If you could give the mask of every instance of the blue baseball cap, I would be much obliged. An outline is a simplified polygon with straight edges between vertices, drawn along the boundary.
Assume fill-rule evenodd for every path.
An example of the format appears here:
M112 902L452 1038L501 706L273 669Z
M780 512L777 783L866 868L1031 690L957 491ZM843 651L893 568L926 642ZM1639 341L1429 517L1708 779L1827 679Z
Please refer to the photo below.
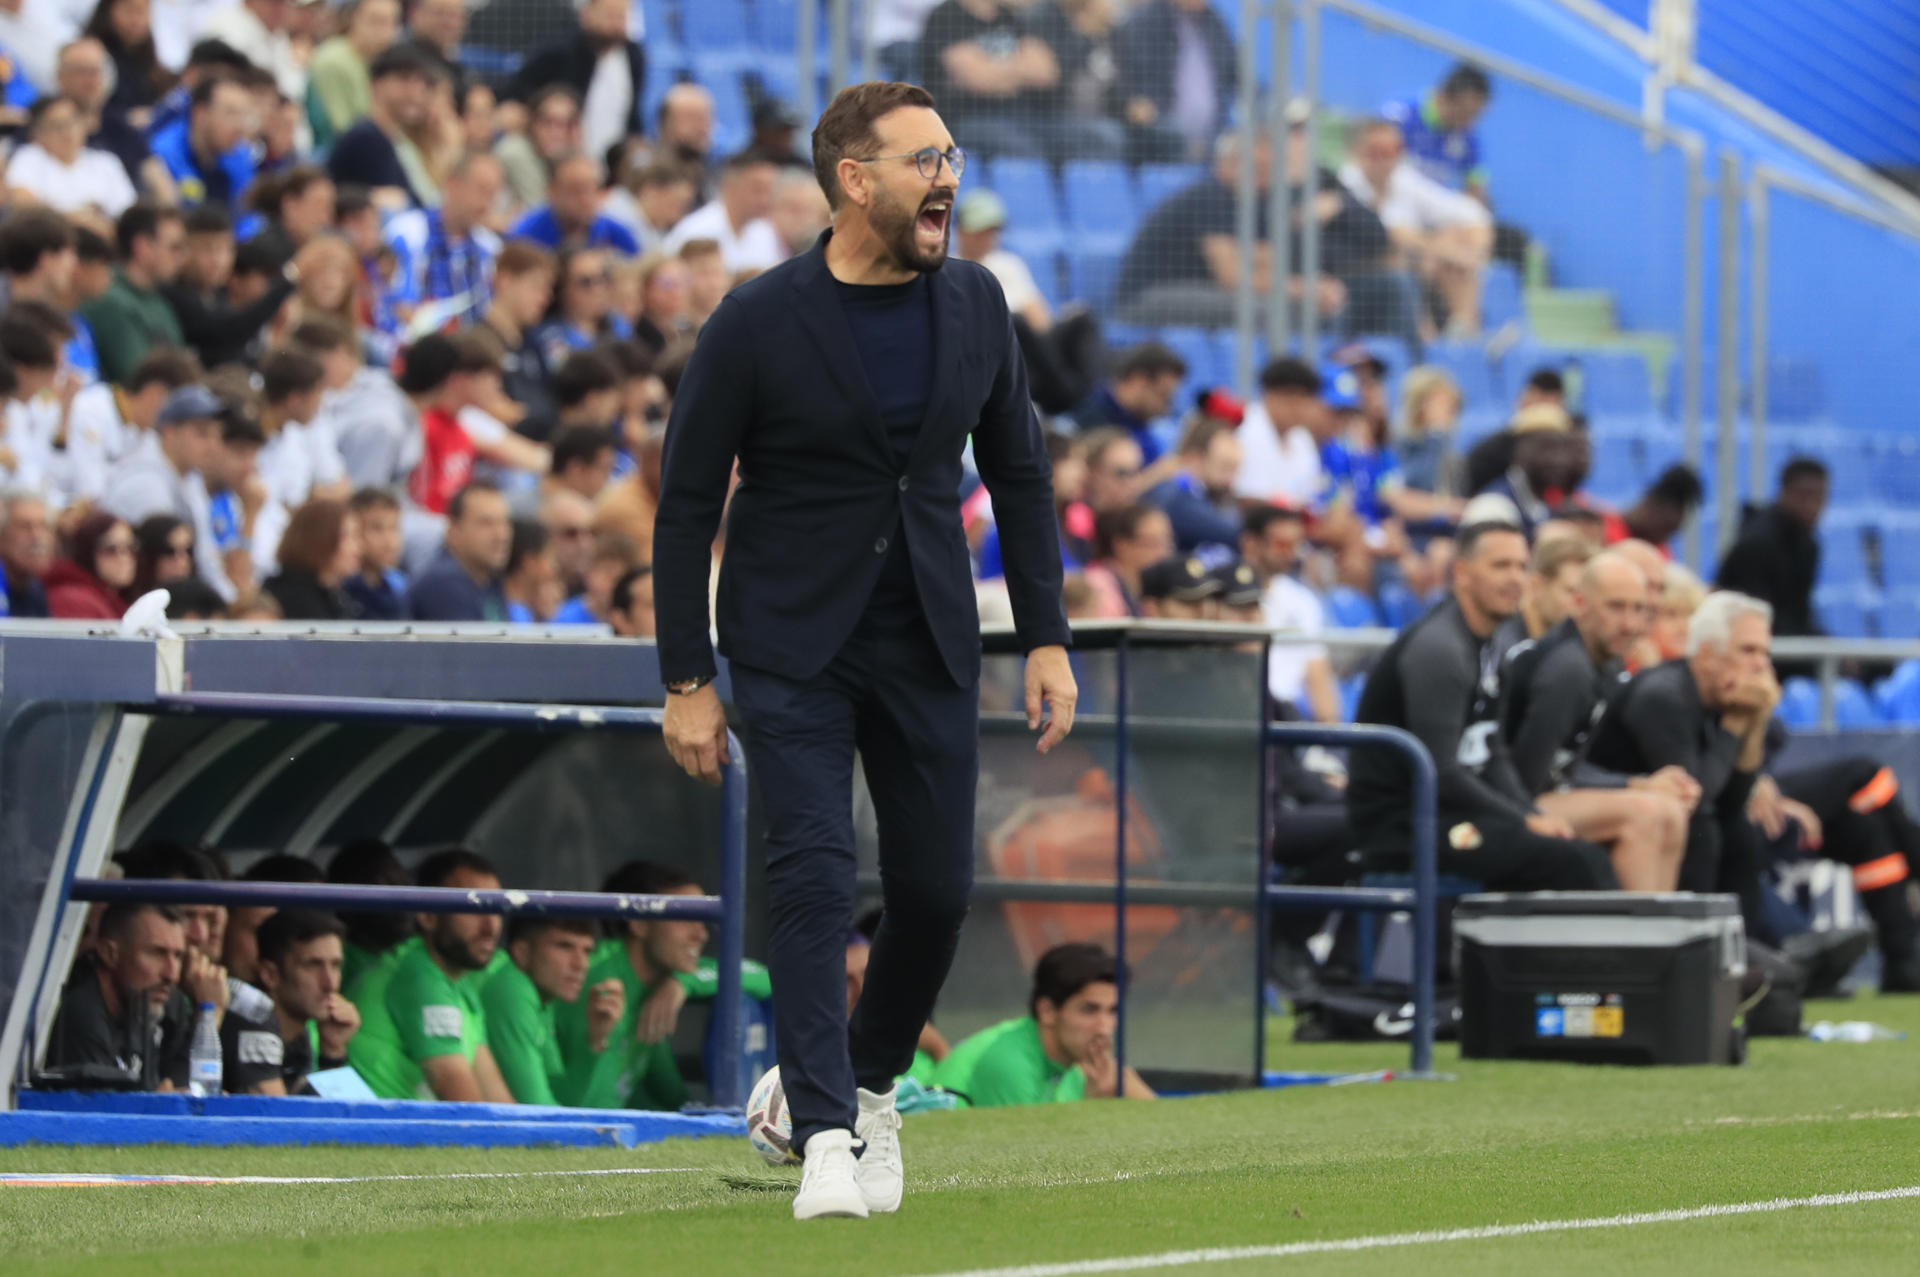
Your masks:
M199 420L220 420L225 408L222 400L206 387L196 384L188 384L170 391L157 417L156 425L161 427Z
M1351 366L1329 365L1322 370L1323 382L1322 398L1329 407L1337 411L1346 410L1359 410L1361 406L1361 389L1359 373Z

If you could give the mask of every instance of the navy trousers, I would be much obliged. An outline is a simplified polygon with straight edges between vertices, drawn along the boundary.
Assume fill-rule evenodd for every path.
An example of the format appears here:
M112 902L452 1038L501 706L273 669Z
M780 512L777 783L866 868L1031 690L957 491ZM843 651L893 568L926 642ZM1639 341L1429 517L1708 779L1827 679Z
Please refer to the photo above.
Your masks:
M978 767L978 686L956 687L918 610L875 602L840 652L821 673L800 682L736 664L730 668L735 703L742 716L750 773L755 778L766 818L771 972L778 1056L798 1149L816 1131L854 1127L856 1086L885 1092L907 1068L953 959L972 884L974 807ZM884 915L873 946L861 999L849 1023L846 1004L845 950L853 919L856 873L851 787L857 750L877 814Z

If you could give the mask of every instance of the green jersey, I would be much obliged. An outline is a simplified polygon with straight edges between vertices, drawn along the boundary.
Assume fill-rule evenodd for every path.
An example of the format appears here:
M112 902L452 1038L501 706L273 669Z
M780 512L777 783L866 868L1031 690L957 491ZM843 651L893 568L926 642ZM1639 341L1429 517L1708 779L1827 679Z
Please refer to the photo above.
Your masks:
M676 1111L687 1102L687 1090L669 1042L645 1044L634 1037L640 1008L651 989L634 970L623 939L607 939L597 945L586 981L588 989L610 978L620 980L625 994L625 1007L604 1054L616 1058L612 1066L596 1062L588 1041L585 992L576 1004L555 1004L555 1027L565 1071L581 1088L561 1102L586 1107ZM675 975L693 1000L711 999L717 992L717 961L702 957L693 972ZM771 996L770 979L764 966L747 961L741 970L744 994L762 1000Z
M340 989L358 1004L354 994L356 984L369 973L381 968L391 968L409 946L419 943L418 937L410 937L383 951L370 950L349 942L343 944L343 958Z
M458 1054L470 1061L487 1041L486 1022L475 979L468 975L457 980L444 973L433 961L424 943L416 939L389 969L377 968L360 980L358 1006L364 1021L349 1046L350 1061L377 1096L393 1099L435 1099L421 1066L427 1059Z
M996 1024L961 1041L938 1069L937 1084L966 1098L974 1107L985 1107L1075 1101L1085 1099L1085 1078L1078 1066L1064 1067L1051 1060L1042 1048L1038 1023L1030 1016Z
M579 1106L587 1102L587 1097L614 1093L622 1064L621 1053L611 1049L595 1052L585 1049L584 1029L572 1072L561 1052L556 1027L556 1009L571 1005L544 998L530 977L510 960L504 965L493 964L482 974L481 1003L485 1014L488 1045L512 1094L520 1103Z

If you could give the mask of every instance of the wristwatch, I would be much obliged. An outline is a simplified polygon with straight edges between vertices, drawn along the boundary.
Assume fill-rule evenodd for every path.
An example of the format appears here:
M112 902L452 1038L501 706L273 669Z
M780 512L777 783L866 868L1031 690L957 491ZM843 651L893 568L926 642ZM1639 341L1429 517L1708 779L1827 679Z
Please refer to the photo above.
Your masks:
M713 680L713 675L703 675L666 684L664 689L670 694L682 696L689 695L710 684Z

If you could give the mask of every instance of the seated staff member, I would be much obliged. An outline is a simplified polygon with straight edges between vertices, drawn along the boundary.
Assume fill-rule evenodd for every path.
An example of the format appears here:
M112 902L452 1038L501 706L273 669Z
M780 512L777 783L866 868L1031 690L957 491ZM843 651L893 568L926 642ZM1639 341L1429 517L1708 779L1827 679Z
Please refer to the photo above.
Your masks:
M1117 1097L1151 1099L1156 1096L1131 1066L1121 1072L1111 1052L1118 1019L1118 975L1114 957L1096 945L1069 942L1047 951L1036 965L1028 1015L989 1027L957 1044L936 1075L940 1085L978 1108Z
M688 1092L670 1043L682 1010L690 999L710 999L717 994L717 963L701 954L709 936L706 923L695 920L628 920L611 922L612 935L598 946L585 981L595 987L607 979L617 979L624 989L624 1011L611 1036L612 1051L625 1057L609 1083L604 1071L590 1070L595 1083L575 1101L579 1106L673 1111L685 1105ZM700 896L701 887L683 870L638 859L615 870L601 887L603 894ZM570 1076L589 1066L582 1063L593 1054L589 1007L581 1003L555 1005L555 1023L563 1064ZM742 972L744 995L765 1001L772 994L766 967L746 962Z
M1593 556L1576 570L1576 581L1568 595L1569 616L1537 638L1523 641L1508 654L1502 676L1501 731L1517 774L1541 811L1566 820L1577 836L1607 847L1623 890L1663 892L1675 890L1686 843L1688 819L1699 796L1699 784L1680 767L1671 765L1649 776L1612 772L1584 763L1585 746L1607 697L1622 685L1625 656L1645 634L1649 623L1645 576L1631 558L1615 551Z
M1498 727L1500 648L1495 630L1519 611L1528 558L1527 540L1514 523L1480 522L1463 526L1458 535L1451 596L1401 633L1369 675L1358 706L1356 721L1404 728L1424 743L1436 767L1441 871L1474 879L1495 891L1616 889L1619 884L1605 850L1575 838L1566 820L1539 810L1515 770ZM1411 842L1411 769L1398 752L1375 748L1352 751L1347 796L1349 816L1362 851L1375 860L1404 865Z
M849 934L847 942L847 1008L850 1017L864 988L873 938L877 933L882 911L875 908L861 917ZM938 1028L930 1020L923 1028L915 1050L912 1064L904 1075L927 1087L935 1086L938 1067L951 1053L951 1046Z
M313 1093L305 1083L309 1073L348 1065L348 1045L361 1024L357 1009L340 991L345 927L335 915L314 911L281 909L272 914L256 928L256 975L272 1002L271 1019L254 1020L232 1011L224 1018L221 1029L224 1087L230 1093L278 1096Z
M586 989L586 979L594 952L595 930L590 919L516 917L508 929L507 960L490 966L481 993L490 1050L514 1098L522 1104L576 1104L595 1089L596 1073L607 1068L617 1074L624 1058L607 1047L624 1011L624 986L611 976ZM570 1075L560 1052L555 1029L555 1006L580 1003L584 989L588 1049L574 1061L578 1076Z
M512 1103L513 1098L491 1054L477 979L497 953L501 921L491 914L420 914L418 939L406 943L391 967L376 966L362 976L355 989L364 1026L350 1043L349 1061L381 1098ZM418 869L418 886L498 891L501 879L490 862L473 852L455 848L431 855Z
M188 1083L189 1049L194 1026L194 1004L178 985L187 962L188 944L182 918L175 910L152 904L123 902L108 906L101 916L93 951L80 959L63 993L45 1056L48 1069L102 1068L123 1070L138 1078L142 1090L184 1091ZM217 977L204 970L192 988L194 999L215 1000Z

